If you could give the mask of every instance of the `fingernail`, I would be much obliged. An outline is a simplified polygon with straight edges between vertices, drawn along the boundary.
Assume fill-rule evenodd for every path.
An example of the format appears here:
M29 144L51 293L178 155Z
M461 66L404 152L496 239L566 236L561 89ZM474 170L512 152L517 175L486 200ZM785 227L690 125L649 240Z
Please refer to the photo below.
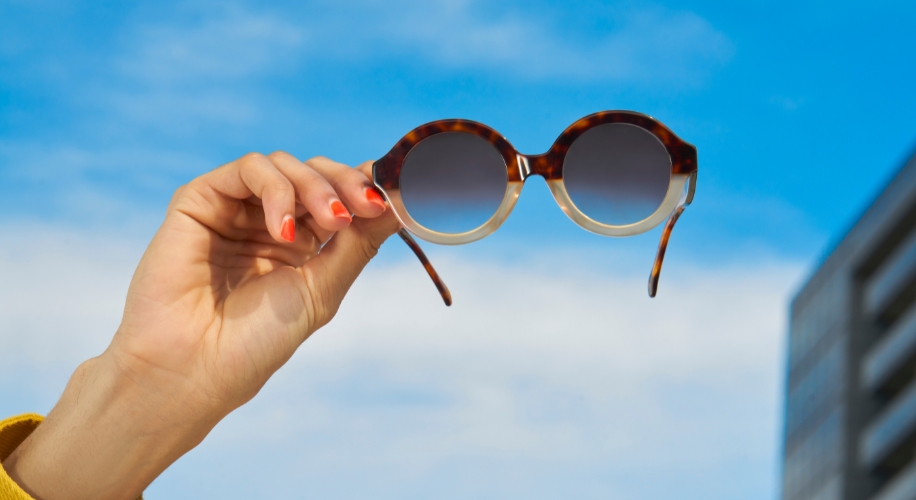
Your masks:
M342 218L346 218L348 221L351 220L351 215L342 202L338 200L335 200L330 203L331 210L335 217Z
M385 204L384 200L380 194L373 188L369 186L366 190L365 194L368 201L379 206L383 209L385 209Z
M290 242L295 242L295 223L293 217L287 214L284 218L281 224L281 237L286 240Z

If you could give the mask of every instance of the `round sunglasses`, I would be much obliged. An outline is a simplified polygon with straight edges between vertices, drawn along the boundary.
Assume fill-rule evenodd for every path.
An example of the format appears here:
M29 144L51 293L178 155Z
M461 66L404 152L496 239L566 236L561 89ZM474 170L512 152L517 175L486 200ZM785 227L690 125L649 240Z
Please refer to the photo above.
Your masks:
M656 295L660 271L670 233L677 219L694 197L697 173L697 150L656 120L644 114L628 111L603 111L582 118L567 128L545 154L522 155L499 133L484 124L462 119L439 120L417 127L406 135L383 157L373 164L373 182L389 203L403 227L399 234L422 261L447 305L451 304L450 293L410 234L437 244L463 244L478 240L497 230L515 206L526 179L532 175L542 175L561 209L580 227L601 235L621 237L644 233L667 220L648 283L649 297Z

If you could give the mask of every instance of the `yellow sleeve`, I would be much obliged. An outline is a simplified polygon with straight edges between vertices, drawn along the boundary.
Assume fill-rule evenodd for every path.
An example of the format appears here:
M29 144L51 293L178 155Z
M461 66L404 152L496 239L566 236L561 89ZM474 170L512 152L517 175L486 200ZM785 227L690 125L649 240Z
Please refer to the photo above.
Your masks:
M42 416L35 414L24 414L0 421L0 462L6 459L38 426L43 420ZM0 500L35 500L22 489L8 476L0 463Z
M0 421L0 462L4 461L38 426L45 419L39 414L24 414ZM9 476L0 463L0 500L34 500L31 496L21 489ZM143 500L142 494L138 500Z

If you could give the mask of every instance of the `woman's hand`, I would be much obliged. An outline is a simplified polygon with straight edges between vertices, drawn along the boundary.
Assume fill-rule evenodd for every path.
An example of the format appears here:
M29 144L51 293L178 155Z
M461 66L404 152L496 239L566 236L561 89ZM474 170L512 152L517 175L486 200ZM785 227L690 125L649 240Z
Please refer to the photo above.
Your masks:
M397 222L370 184L368 162L355 170L321 157L303 163L286 153L250 154L197 178L175 193L164 222L144 254L130 285L122 324L106 352L80 366L48 419L3 463L14 479L36 498L134 498L172 462L198 444L221 418L251 398L309 335L332 319L347 290L384 240L398 229Z
M362 172L320 157L303 163L283 152L266 156L251 154L214 170L178 190L169 208L168 216L141 261L130 287L123 322L109 350L122 367L140 380L148 380L152 371L156 377L192 385L188 389L203 401L193 401L207 411L214 405L227 412L249 400L308 336L332 318L347 290L383 241L398 228L392 216L377 220L387 207L371 186L366 163Z

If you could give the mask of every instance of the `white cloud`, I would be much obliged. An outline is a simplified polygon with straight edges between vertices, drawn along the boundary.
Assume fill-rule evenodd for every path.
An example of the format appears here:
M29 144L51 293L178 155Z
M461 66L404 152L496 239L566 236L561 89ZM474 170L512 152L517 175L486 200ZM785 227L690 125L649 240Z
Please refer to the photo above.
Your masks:
M216 8L208 8L206 13L194 23L182 25L174 22L136 26L125 37L132 51L117 63L123 72L142 81L166 85L175 84L199 83L201 79L213 81L251 77L260 71L268 70L281 59L302 46L305 32L294 24L277 16L224 5Z
M781 371L781 348L787 299L799 276L799 265L777 261L720 267L668 267L657 299L646 298L643 272L622 278L576 265L552 271L545 267L451 260L435 254L434 261L455 295L455 307L445 308L417 262L371 266L359 280L333 323L315 335L250 404L229 417L199 448L180 461L150 488L150 495L172 498L245 497L253 488L277 498L323 497L554 498L770 498L774 492ZM0 275L5 286L0 297L0 366L7 367L0 385L0 409L8 412L29 410L13 397L24 382L12 378L11 370L38 375L27 387L53 401L75 363L102 350L116 327L130 274L142 247L109 238L8 227L3 232L18 235L0 242Z
M305 4L296 14L281 14L261 8L215 5L206 8L201 21L191 25L140 26L128 39L129 50L118 64L127 75L155 84L217 83L274 74L317 58L352 62L420 59L430 66L463 70L488 70L510 80L517 78L574 82L601 81L631 84L659 83L677 86L698 84L709 71L727 61L735 50L730 40L701 17L689 11L674 11L655 6L598 9L583 15L603 20L602 28L571 26L550 18L550 13L521 8L498 13L485 2L469 0L399 0L391 2L355 0L342 2Z
M121 25L119 42L104 57L62 59L40 58L33 64L65 68L44 77L59 82L62 97L80 111L74 129L38 139L39 144L0 142L0 159L18 167L9 177L71 176L78 184L84 172L115 169L131 171L133 176L158 176L162 168L193 163L181 158L151 164L154 159L182 154L131 145L184 141L186 149L199 141L263 139L264 131L286 126L300 131L303 126L324 128L343 111L308 112L328 105L303 94L279 89L267 82L294 74L307 79L324 79L319 62L333 61L333 68L422 64L449 74L483 74L509 80L565 82L605 82L627 84L694 85L702 81L711 69L728 59L733 49L727 38L696 14L650 6L621 9L592 8L586 15L604 19L605 29L579 29L532 9L505 10L478 0L398 0L391 2L350 0L339 2L311 2L292 12L270 6L202 2L163 19L132 21Z
M74 362L99 353L106 345L118 324L128 283L142 249L111 237L91 237L65 228L32 228L22 225L6 225L1 228L4 236L0 245L0 280L4 285L0 290L0 315L0 343L5 346L3 365L15 360L27 361L32 365L42 367L59 362Z
M7 224L1 227L0 252L0 296L0 410L7 414L26 411L47 412L64 386L70 374L80 362L101 353L118 327L128 284L142 248L112 237L90 237L65 227L40 227ZM28 394L23 398L17 398L16 394ZM39 407L25 407L34 403Z
M446 486L439 498L464 498L474 491L451 484L468 474L483 492L504 491L497 497L556 498L544 490L518 494L525 486L512 475L520 469L537 470L540 477L525 478L540 487L559 483L576 498L658 498L646 481L667 483L663 498L730 498L755 489L759 494L743 498L770 498L775 477L782 342L787 295L797 281L799 266L778 262L667 273L658 300L647 299L643 275L616 280L603 273L590 275L581 268L570 277L493 264L435 260L457 298L452 310L444 307L419 266L412 262L373 271L362 277L333 323L315 336L253 403L219 427L203 450L160 486L171 495L182 478L194 474L229 450L246 448L291 462L291 469L269 475L279 497L291 497L300 483L337 477L341 469L365 483L335 489L341 497L362 497L366 491L380 492L376 497L404 498L412 491L440 483ZM583 485L568 470L577 470L599 478ZM479 462L496 469L492 478L475 468Z
M51 148L37 140L31 141L12 141L0 140L0 162L17 167L3 172L3 177L12 182L26 181L47 183L76 181L87 172L95 174L122 175L129 171L131 177L141 183L158 187L176 187L170 179L166 185L163 179L189 172L202 172L215 167L210 160L187 152L158 149L148 145L120 145L97 149L82 145Z
M576 26L563 26L543 13L521 10L498 16L484 10L482 2L462 1L415 2L401 1L394 15L381 15L373 21L375 28L368 26L359 31L375 44L401 51L404 55L417 54L425 57L430 64L462 68L482 68L497 71L506 78L543 79L568 82L597 81L632 84L659 83L676 86L695 85L713 68L727 61L734 51L732 43L700 16L686 11L670 11L657 6L587 13L593 17L609 16L606 28L578 33Z
M281 114L291 102L271 101L276 97L252 92L253 84L315 67L318 61L333 61L334 66L421 64L447 72L480 72L508 81L542 81L571 83L595 82L680 88L700 85L712 70L726 62L735 50L729 40L701 17L688 11L673 11L658 7L600 10L587 15L606 18L604 28L577 29L550 18L549 14L522 9L495 14L486 2L467 0L400 0L392 2L355 0L329 3L313 2L292 13L261 6L204 4L192 22L171 21L124 26L124 49L112 62L115 88L107 82L89 92L117 114L119 124L150 125L175 136L194 134L202 127L247 126ZM307 73L308 78L325 78L321 70ZM309 100L304 96L293 99L296 103Z
M290 68L302 50L306 32L290 21L270 13L248 10L236 6L219 4L210 6L189 22L177 22L173 19L167 22L125 26L123 35L125 50L112 61L114 73L121 84L114 88L95 89L95 93L120 115L138 124L153 124L178 135L193 133L204 123L227 125L246 125L260 118L260 99L239 88L247 83L268 79Z

